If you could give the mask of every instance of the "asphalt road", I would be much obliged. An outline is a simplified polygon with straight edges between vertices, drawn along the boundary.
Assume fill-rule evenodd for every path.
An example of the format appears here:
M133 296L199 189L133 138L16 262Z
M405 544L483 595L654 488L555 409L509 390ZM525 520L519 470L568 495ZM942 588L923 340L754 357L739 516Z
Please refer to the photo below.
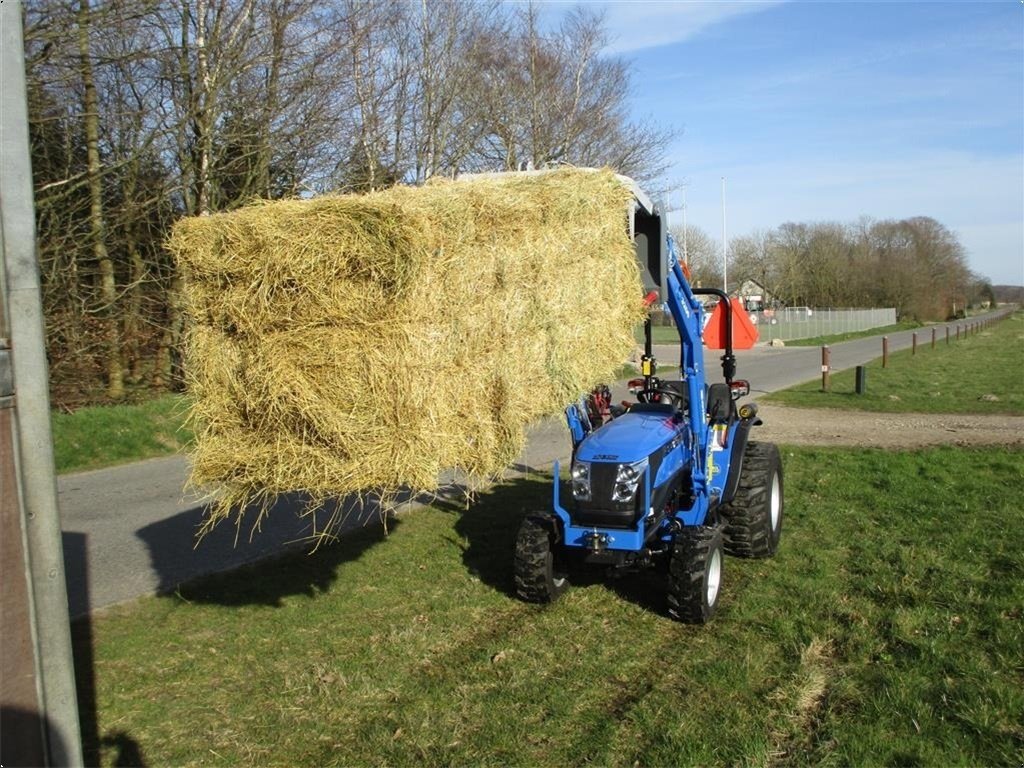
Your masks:
M174 456L106 469L60 476L57 481L71 617L75 617L146 594L173 591L180 583L204 574L225 570L281 552L284 545L309 547L310 523L294 514L300 503L295 498L282 499L271 511L260 532L250 539L248 524L239 531L226 523L197 543L195 535L205 509L202 497L183 491L188 467L184 457ZM752 397L820 377L821 348L793 347L777 348L761 347L737 353L737 377L752 381ZM528 443L513 470L549 468L555 460L566 460L570 454L566 430L560 419L552 419L531 428ZM832 364L834 371L862 364L882 355L880 337L872 337L832 346ZM380 523L377 509L349 509L347 526ZM655 347L662 375L671 375L670 368L678 359L678 347ZM711 380L720 379L719 352L705 350L705 366ZM910 347L912 331L890 335L890 351ZM919 344L930 343L930 330L920 329ZM944 326L938 326L939 344L945 344Z

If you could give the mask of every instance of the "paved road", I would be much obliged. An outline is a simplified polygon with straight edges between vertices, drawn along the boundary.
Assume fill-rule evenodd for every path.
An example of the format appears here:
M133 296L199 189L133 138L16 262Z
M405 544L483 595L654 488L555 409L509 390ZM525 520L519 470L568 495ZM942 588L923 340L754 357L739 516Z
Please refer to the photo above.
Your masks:
M60 476L58 483L70 608L73 617L145 594L170 591L180 583L201 574L230 569L282 550L282 543L299 542L309 535L309 524L295 515L296 499L283 499L272 511L261 531L250 542L247 527L237 538L235 528L224 524L196 545L195 534L204 510L203 499L182 491L187 473L186 459L177 455L108 469ZM761 347L737 353L739 377L751 380L755 394L777 390L820 376L820 348L778 348ZM548 468L556 460L566 460L570 451L563 422L553 419L534 426L516 468ZM881 355L881 341L877 336L832 346L833 369L838 370L867 362ZM377 509L351 510L349 526L377 522ZM655 347L664 374L678 355L678 347ZM710 375L720 377L719 352L705 351L705 365ZM894 351L911 345L911 331L890 335L890 349ZM919 343L930 342L930 331L920 330ZM943 326L939 326L939 343L945 343Z

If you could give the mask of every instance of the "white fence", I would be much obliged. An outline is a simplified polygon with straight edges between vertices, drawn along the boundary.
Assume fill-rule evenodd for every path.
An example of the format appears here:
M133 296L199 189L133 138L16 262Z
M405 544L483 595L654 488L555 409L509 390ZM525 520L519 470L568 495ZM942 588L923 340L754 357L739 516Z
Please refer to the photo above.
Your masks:
M804 307L790 307L772 311L752 313L752 319L756 318L760 342L768 342L773 339L792 340L866 330L896 324L896 308L870 309L820 309Z

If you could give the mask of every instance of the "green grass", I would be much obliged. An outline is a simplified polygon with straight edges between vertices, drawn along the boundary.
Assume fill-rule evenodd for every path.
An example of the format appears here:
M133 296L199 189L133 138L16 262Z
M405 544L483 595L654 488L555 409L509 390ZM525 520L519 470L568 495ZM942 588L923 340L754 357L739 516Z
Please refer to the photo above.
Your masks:
M932 350L929 338L920 340L916 356L909 349L890 355L888 367L882 368L880 358L867 364L867 392L863 395L855 395L855 369L832 373L829 393L821 392L820 378L770 395L763 400L801 407L820 407L888 412L1024 414L1024 312L1017 313L979 333L946 343L943 335ZM999 399L994 401L979 399L992 394Z
M826 335L803 339L785 340L786 346L817 346L828 345L862 338L911 330L922 327L921 323L908 321L886 326L860 331Z
M673 326L662 326L656 325L652 327L652 343L658 345L671 345L679 343L679 335L677 329ZM635 330L634 336L638 344L644 344L644 333L643 326L639 325Z
M193 437L185 425L186 405L184 398L174 395L166 395L138 404L85 407L70 413L53 412L52 423L55 462L58 473L96 468L174 453L186 446Z
M786 529L779 555L770 561L726 561L721 611L708 627L681 626L665 616L662 589L650 577L583 583L550 608L524 605L511 596L511 556L516 528L525 510L546 506L550 483L543 477L516 480L484 495L468 510L440 505L403 515L386 538L377 528L362 529L314 555L295 555L197 583L175 596L145 599L93 619L93 636L98 729L86 746L108 766L129 758L157 765L854 765L1017 765L1024 750L1024 646L1023 451L943 448L914 452L786 448ZM86 696L91 695L89 667L80 665Z

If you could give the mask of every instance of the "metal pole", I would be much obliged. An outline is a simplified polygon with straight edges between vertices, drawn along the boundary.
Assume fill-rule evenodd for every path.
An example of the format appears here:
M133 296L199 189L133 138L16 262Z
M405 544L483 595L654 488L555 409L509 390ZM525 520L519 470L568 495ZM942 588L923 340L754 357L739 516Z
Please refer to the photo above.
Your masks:
M936 343L936 329L933 327L931 330L931 348L934 350Z
M684 264L689 265L688 259L687 236L686 205L686 188L684 184L682 191L683 198L682 207L682 218L683 248L683 258Z
M917 334L915 331L912 335L912 356L916 356L917 346Z
M889 345L889 340L887 336L882 336L882 367L886 369L888 361Z
M49 764L79 766L83 764L76 694L60 524L53 459L44 328L35 240L35 223L30 163L21 2L0 2L0 214L0 250L5 278L3 287L10 324L10 339L14 391L15 455L27 565L26 572L35 643L37 686Z
M828 392L830 385L830 348L826 345L821 348L822 392Z
M722 242L723 268L723 291L728 294L728 275L727 252L727 238L726 221L725 198L725 178L724 175L721 179L722 205Z

